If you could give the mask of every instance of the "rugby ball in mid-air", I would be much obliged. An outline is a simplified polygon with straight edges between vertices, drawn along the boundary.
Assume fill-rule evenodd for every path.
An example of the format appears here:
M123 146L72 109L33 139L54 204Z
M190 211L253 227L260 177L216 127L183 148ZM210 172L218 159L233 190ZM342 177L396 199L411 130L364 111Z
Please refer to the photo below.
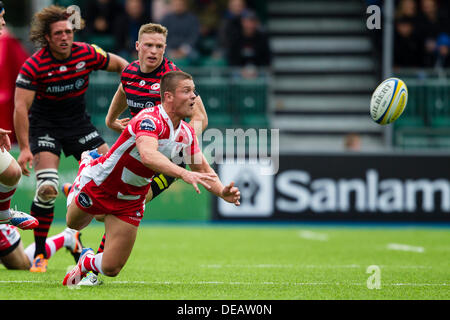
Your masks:
M408 95L407 85L401 79L395 78L389 78L384 81L377 87L372 96L370 104L370 114L373 120L379 124L383 125L391 123L398 119L403 112L407 103Z

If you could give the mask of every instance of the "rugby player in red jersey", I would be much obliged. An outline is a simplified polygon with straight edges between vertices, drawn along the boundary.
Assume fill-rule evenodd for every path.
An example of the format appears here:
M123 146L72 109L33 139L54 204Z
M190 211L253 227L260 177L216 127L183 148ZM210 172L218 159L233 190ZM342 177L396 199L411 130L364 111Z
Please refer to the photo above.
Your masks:
M136 44L136 48L138 55L138 60L131 62L123 71L121 77L121 82L111 103L106 119L107 126L117 132L121 133L128 123L130 118L119 119L120 115L128 108L133 117L145 108L155 107L161 104L160 87L161 76L171 71L180 71L178 67L164 56L168 31L165 27L159 24L150 23L141 26ZM190 123L198 136L207 126L207 115L201 98L197 93L196 95L193 115L190 119ZM158 173L156 173L152 180L145 202L148 202L165 190L175 181L175 178ZM95 273L88 273L87 277L79 285L95 285L100 284ZM106 238L104 234L99 248L97 252L99 253L103 251ZM70 185L64 185L66 194L70 189Z
M46 260L45 242L53 219L55 199L58 193L58 169L61 150L68 156L73 156L79 161L82 152L89 149L98 148L100 153L105 153L109 148L91 122L86 110L85 94L89 81L89 74L96 70L104 70L120 74L129 62L118 56L104 51L95 45L74 41L75 26L72 20L79 21L81 29L84 23L82 19L72 19L66 8L50 5L34 15L30 31L30 40L42 48L23 63L16 82L14 124L20 150L18 161L23 173L29 177L31 164L35 171L37 182L36 194L31 207L31 214L39 220L39 227L34 230L36 248L34 261L30 271L46 272L45 263L38 264ZM75 253L74 257L77 261L80 253Z
M14 158L8 153L11 148L11 143L8 135L12 131L0 128L0 225L9 223L22 229L34 229L38 224L38 220L23 212L11 209L11 199L16 190L18 184L22 175L20 167ZM3 4L0 0L0 35L2 34L2 30L6 24L4 17L5 13L5 9Z
M196 97L194 83L190 75L180 71L171 71L161 78L161 105L144 109L133 118L106 155L91 161L81 162L80 170L68 198L67 226L80 231L91 222L95 215L104 214L105 230L107 239L104 251L95 255L92 249L86 248L82 253L76 267L66 274L62 285L77 285L87 272L94 271L113 277L119 274L129 257L133 248L139 224L143 217L146 199L152 177L158 172L180 179L193 186L199 194L198 184L203 185L208 191L230 203L240 206L240 192L233 182L224 186L204 157L199 147L194 129L182 119L192 116ZM192 171L187 170L175 164L179 159L180 150L182 151Z

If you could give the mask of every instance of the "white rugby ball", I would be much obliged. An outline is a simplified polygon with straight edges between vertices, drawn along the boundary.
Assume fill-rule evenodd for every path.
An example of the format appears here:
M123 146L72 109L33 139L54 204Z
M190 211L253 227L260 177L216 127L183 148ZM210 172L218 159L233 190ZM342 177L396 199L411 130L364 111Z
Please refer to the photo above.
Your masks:
M383 81L376 89L372 95L370 106L370 114L373 120L381 125L389 124L397 120L403 112L407 103L408 97L408 92L406 84L401 79L395 78L390 78Z

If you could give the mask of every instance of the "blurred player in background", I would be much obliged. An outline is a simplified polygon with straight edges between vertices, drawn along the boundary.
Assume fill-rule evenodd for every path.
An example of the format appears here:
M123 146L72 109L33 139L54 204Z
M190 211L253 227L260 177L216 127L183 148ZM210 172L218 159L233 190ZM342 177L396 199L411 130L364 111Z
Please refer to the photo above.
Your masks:
M240 193L233 183L224 186L204 157L199 147L194 129L182 119L193 116L196 97L194 83L190 75L179 71L172 71L162 76L160 87L162 105L144 109L132 119L115 143L105 156L92 160L87 156L81 163L80 170L68 199L67 223L69 228L81 230L91 222L95 215L105 214L106 242L104 252L94 255L92 249L84 249L76 267L66 275L62 285L77 285L83 276L89 271L95 271L108 276L116 276L126 263L134 245L139 224L143 217L146 199L152 177L158 172L181 179L192 185L199 194L198 184L203 185L207 190L228 202L239 205ZM180 151L182 151L192 171L189 171L178 165Z
M31 214L39 220L39 227L34 230L35 244L36 242L35 260L30 271L46 272L45 260L47 259L45 245L50 226L53 220L55 199L58 193L58 169L61 150L68 156L73 156L79 161L82 152L96 147L102 154L109 148L91 122L86 112L85 94L89 81L89 74L96 70L104 70L120 74L129 62L116 55L107 53L97 46L74 41L74 30L83 28L84 22L79 16L72 17L65 8L52 5L35 14L30 28L30 40L41 48L24 62L16 82L14 124L20 150L18 161L24 175L30 176L30 168L34 166L37 182L36 194L31 206ZM74 254L74 259L78 260L79 254Z
M164 56L168 31L165 27L159 24L148 23L140 27L136 48L138 55L138 60L131 62L123 71L121 77L121 82L115 95L111 103L106 119L106 125L115 131L121 133L127 125L130 118L118 119L121 114L128 108L133 117L145 108L155 107L161 104L160 87L161 77L168 72L180 70L175 64ZM196 93L194 112L189 122L199 136L207 126L207 115L201 97ZM160 194L170 186L175 180L175 178L157 173L151 182L149 191L146 198L146 202L148 202ZM97 277L94 273L88 273L87 277L79 285L95 285L99 284ZM106 236L104 235L97 253L103 252ZM64 185L66 195L69 192L71 185Z
M2 224L9 223L22 229L33 229L38 225L38 221L30 215L24 213L10 208L11 203L11 199L16 190L18 184L22 175L20 167L14 158L8 153L11 148L11 143L8 135L11 131L0 128L0 225ZM4 17L5 13L5 9L2 2L0 0L0 35L2 34L2 30L6 24Z
M30 245L24 250L18 229L13 226L7 225L0 225L0 262L8 269L25 270L29 270L34 259L35 244L34 243ZM80 232L67 228L64 231L54 236L47 239L45 247L48 260L57 251L63 247L67 248L70 252L77 252L81 247L81 243L78 236Z

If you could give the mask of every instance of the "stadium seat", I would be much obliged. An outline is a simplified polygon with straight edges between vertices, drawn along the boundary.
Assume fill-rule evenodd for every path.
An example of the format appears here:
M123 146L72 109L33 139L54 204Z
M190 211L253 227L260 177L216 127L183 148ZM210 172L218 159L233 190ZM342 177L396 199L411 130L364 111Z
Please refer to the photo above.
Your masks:
M262 79L242 79L235 82L232 87L233 97L233 106L236 110L235 114L239 114L239 123L247 127L253 127L264 128L268 126L267 113L267 85Z
M402 127L424 127L425 125L424 118L420 117L421 116L402 115L395 123L395 127L399 128Z
M208 114L209 127L231 127L233 124L233 114L230 105L231 101L230 94L227 88L229 88L227 80L219 78L214 79L210 79L206 81L200 81L196 82L196 88L202 99Z
M115 50L116 46L116 42L114 36L110 35L100 35L92 34L86 36L86 41L90 44L94 44L98 46L104 50L110 52Z

